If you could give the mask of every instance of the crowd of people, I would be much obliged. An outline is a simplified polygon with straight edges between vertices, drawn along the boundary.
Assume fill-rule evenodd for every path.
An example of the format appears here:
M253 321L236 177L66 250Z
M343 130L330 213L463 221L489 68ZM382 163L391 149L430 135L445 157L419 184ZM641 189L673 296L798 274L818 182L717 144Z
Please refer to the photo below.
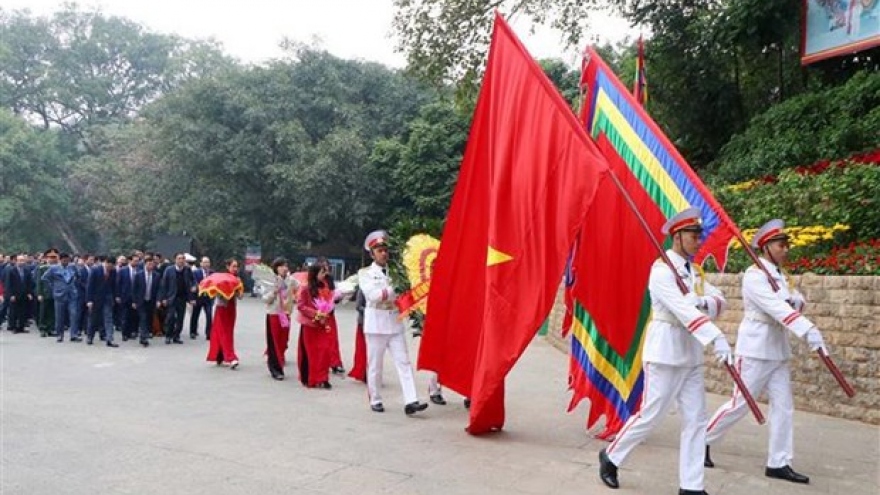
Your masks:
M739 373L751 396L767 391L770 404L770 437L765 476L797 483L809 483L808 477L793 470L793 404L789 364L791 353L788 332L807 341L812 350L826 352L822 333L802 313L806 300L788 281L782 269L788 253L788 238L781 220L770 221L757 231L751 245L761 256L744 274L742 287L745 315L738 332L736 359L724 333L714 323L727 306L723 293L709 283L693 260L701 245L702 222L698 208L690 208L674 216L662 228L672 245L651 268L649 280L652 314L642 352L645 385L639 411L630 417L610 445L599 453L599 478L610 488L619 488L618 469L676 404L682 417L679 465L680 495L704 495L704 468L715 466L709 452L748 411L742 390L734 388L731 399L709 418L705 400L703 347L712 343L717 359ZM172 264L153 252L114 259L103 256L74 257L50 248L38 263L23 253L0 265L3 283L0 305L0 323L8 317L8 329L15 333L27 332L28 322L35 320L42 336L63 342L66 331L76 343L84 330L90 345L96 333L112 348L115 331L148 347L152 335L163 335L167 344L180 343L187 305L191 305L190 338L197 339L200 314L205 313L207 338L211 341L207 360L235 369L239 364L234 347L235 308L243 290L208 297L197 290L199 283L212 276L210 259L203 258L198 268L189 268L183 253L176 254ZM286 260L278 257L272 264L272 278L262 295L266 306L266 361L271 377L282 381L293 319L299 324L296 361L301 383L310 388L331 389L330 373L344 374L334 305L347 296L356 301L359 314L353 370L348 375L366 383L371 411L385 412L381 391L385 351L391 352L404 398L404 414L412 415L429 407L418 399L403 323L394 304L397 296L388 271L387 232L375 230L363 243L374 262L359 271L356 292L348 294L336 287L326 258L309 265L305 282L293 278ZM432 403L446 404L433 372L429 393ZM226 273L238 274L238 261L227 260Z
M170 261L159 253L135 251L130 256L72 255L51 248L38 255L18 254L7 258L0 253L0 326L8 320L8 330L16 334L27 333L34 323L43 337L53 337L58 341L95 343L95 334L107 347L116 348L115 335L120 334L123 341L136 340L144 347L149 347L154 338L164 338L166 345L181 344L187 313L190 339L199 338L200 320L204 317L204 334L209 343L207 361L235 370L240 366L234 343L238 300L244 292L242 282L234 293L199 291L199 287L214 274L209 257L203 257L197 264L184 253L175 253ZM384 412L380 391L384 350L389 349L396 366L405 398L404 411L408 416L428 407L417 399L413 370L406 345L404 324L397 318L392 284L386 270L388 255L384 230L371 233L365 246L373 254L374 264L359 273L360 282L354 291L337 288L328 259L322 257L306 267L307 277L303 283L293 276L286 258L276 258L271 265L274 279L260 291L266 310L266 363L272 379L284 380L292 324L298 324L300 330L296 343L296 366L301 383L308 388L331 389L330 374L345 375L334 306L345 298L357 302L358 318L354 364L349 376L368 385L371 411ZM433 373L429 390L431 402L442 405L446 403ZM226 260L223 272L238 277L240 268L237 259Z
M158 253L136 251L129 256L83 255L73 256L51 248L39 255L19 254L7 257L0 254L0 322L8 321L8 330L14 333L28 333L30 324L36 324L41 337L55 337L58 342L63 342L67 334L71 342L81 342L84 336L88 344L93 345L95 334L109 347L117 347L113 337L118 331L124 341L138 339L140 344L148 347L153 336L164 336L167 344L182 343L181 336L187 303L193 306L190 328L190 338L196 338L199 316L203 311L207 316L206 336L210 333L211 302L197 296L196 287L198 282L210 273L210 260L204 257L199 268L191 269L182 253L176 254L171 262Z

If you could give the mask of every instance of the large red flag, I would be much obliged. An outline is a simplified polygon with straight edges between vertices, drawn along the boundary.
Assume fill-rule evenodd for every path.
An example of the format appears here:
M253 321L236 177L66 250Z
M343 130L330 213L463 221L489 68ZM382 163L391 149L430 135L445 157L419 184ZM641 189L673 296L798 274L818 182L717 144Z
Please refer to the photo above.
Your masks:
M437 371L441 384L472 398L468 431L474 435L501 428L504 422L503 381L549 313L562 277L567 255L608 166L568 106L501 17L496 15L486 72L474 114L471 131L435 264L419 358L419 368Z

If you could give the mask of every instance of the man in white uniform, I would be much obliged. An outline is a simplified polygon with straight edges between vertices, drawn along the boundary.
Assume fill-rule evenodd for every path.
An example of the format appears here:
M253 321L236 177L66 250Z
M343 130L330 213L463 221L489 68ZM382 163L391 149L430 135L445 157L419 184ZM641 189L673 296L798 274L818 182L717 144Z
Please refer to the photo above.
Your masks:
M429 404L419 402L417 395L412 364L409 359L404 326L398 317L399 313L394 303L397 297L387 271L388 253L386 232L380 230L369 233L364 244L365 250L369 251L374 261L370 266L359 271L359 285L366 299L363 329L367 346L367 383L371 409L375 412L385 412L380 392L385 351L389 350L396 366L405 402L405 414L410 415L426 409Z
M794 410L788 361L791 357L788 330L800 338L805 338L812 350L824 349L824 342L821 334L814 324L800 314L806 302L799 292L790 287L780 267L785 262L789 248L783 221L777 219L767 223L757 231L751 244L761 255L760 261L775 280L780 290L774 292L764 271L754 265L747 269L742 281L742 294L744 309L744 318L739 326L736 347L736 365L748 390L756 397L766 390L769 398L770 410L769 421L770 433L768 458L765 471L766 476L798 483L809 483L809 478L794 471L790 466L793 456L793 414ZM747 413L748 409L738 390L734 388L731 399L716 411L709 423L706 441L705 467L714 467L708 447L720 441L729 429Z
M720 314L726 303L720 291L705 281L698 266L692 266L690 260L700 249L702 228L699 208L689 208L670 219L662 228L662 232L672 237L674 247L666 253L690 292L683 295L676 282L675 275L665 262L658 260L652 267L649 279L649 289L652 305L652 318L647 331L643 352L644 370L644 392L641 410L629 419L611 444L600 452L600 478L608 487L619 488L617 469L633 451L667 415L673 401L677 401L681 422L679 466L680 495L705 495L703 458L707 417L705 402L703 347L711 342L719 361L731 362L731 349L723 333L711 320Z

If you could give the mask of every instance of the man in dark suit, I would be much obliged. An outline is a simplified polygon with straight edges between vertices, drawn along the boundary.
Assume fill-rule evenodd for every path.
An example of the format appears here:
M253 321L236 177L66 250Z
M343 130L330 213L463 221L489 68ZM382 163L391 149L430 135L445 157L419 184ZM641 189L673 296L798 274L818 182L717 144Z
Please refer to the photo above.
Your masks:
M26 255L21 254L15 257L15 264L7 268L4 283L5 298L8 302L9 316L9 330L15 333L27 333L28 308L33 300L33 284L31 270L27 267Z
M212 321L212 315L213 299L207 296L203 295L196 298L190 321L190 339L196 339L198 335L198 321L201 311L205 312L206 325L205 330L206 339L210 340L210 332ZM211 263L208 257L201 258L201 267L193 271L194 281L197 286L208 276L212 273L211 268Z
M120 324L123 341L134 339L137 333L138 323L138 316L136 308L133 304L133 289L134 279L137 272L137 261L133 256L131 260L126 258L126 263L117 267L117 295Z
M166 344L173 342L179 344L184 343L180 338L187 305L193 305L196 288L191 270L186 264L184 253L175 253L175 264L165 269L163 273L159 297L161 304L167 311L165 322L165 332Z
M92 345L96 328L103 322L103 334L107 347L119 347L113 341L114 328L113 323L113 310L115 299L116 274L112 257L99 256L96 265L91 269L87 286L87 307L91 315L87 338L87 344Z
M0 283L5 285L5 281L7 269L10 265L5 255L0 252ZM0 302L0 328L6 320L8 308L8 298L4 297Z
M133 305L137 310L139 318L139 341L142 346L148 347L151 336L152 323L158 298L159 290L161 283L161 277L155 268L155 262L152 257L146 257L143 264L144 269L136 272L133 289Z
M76 281L75 283L79 308L76 335L86 334L89 324L89 312L86 306L87 300L87 285L91 268L94 264L94 256L89 254L83 254L77 262L75 267Z

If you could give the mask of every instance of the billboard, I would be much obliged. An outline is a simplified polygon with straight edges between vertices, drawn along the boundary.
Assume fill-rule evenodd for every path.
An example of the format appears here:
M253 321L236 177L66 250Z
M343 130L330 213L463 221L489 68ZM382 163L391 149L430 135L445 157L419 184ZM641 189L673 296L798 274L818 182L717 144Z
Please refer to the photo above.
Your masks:
M820 60L853 53L880 45L880 0L804 0L804 8L801 59L802 64L806 65Z
M255 266L261 263L261 244L254 244L246 246L245 258L244 262L245 266L245 271L250 274L254 269Z

